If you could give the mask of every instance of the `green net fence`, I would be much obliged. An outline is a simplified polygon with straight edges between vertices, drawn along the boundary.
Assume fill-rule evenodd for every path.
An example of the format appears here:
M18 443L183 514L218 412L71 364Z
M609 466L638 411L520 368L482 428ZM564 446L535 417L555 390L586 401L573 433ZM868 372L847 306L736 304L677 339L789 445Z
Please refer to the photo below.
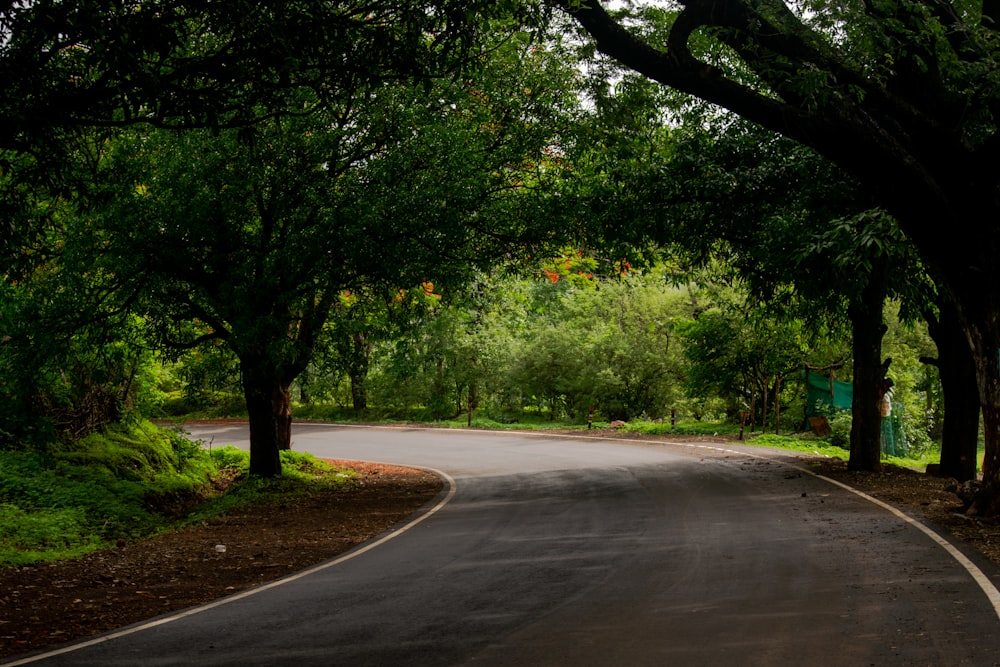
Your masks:
M828 415L838 410L850 410L852 406L853 394L853 387L852 383L835 380L831 377L805 371L805 383L807 391L806 418L822 414Z
M851 411L853 396L853 383L836 380L832 377L806 371L804 375L807 397L805 415L807 424L810 418L819 415L829 415L839 411ZM881 427L881 444L882 454L886 456L905 456L909 451L903 427L903 405L888 394L889 406L882 410L883 415Z

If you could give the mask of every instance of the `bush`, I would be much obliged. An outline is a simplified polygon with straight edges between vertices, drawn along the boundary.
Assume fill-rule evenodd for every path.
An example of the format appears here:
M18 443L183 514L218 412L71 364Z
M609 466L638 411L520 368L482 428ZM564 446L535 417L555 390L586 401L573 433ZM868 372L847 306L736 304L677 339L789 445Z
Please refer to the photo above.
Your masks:
M75 443L53 443L45 450L0 452L0 534L0 565L20 565L77 556L119 539L133 539L148 535L169 524L176 508L201 501L214 467L207 453L175 432L161 430L148 423L116 426L103 434L93 434Z
M209 454L215 465L220 469L229 469L231 468L249 470L249 453L230 445L220 448L211 450Z
M849 411L843 410L828 416L828 421L831 429L831 433L828 437L828 441L833 445L845 449L850 449L850 436L852 425L852 416Z

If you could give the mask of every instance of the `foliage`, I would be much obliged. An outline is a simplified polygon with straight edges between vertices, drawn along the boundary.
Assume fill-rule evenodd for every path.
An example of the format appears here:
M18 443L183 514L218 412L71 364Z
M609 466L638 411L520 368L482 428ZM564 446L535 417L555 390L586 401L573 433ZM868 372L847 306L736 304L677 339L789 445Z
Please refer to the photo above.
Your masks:
M651 19L629 13L617 17L598 2L582 3L558 1L587 31L600 51L641 74L723 108L815 150L851 174L875 206L892 215L934 279L939 292L958 311L961 330L970 344L983 420L986 452L983 490L975 502L977 511L1000 514L1000 384L996 380L996 361L1000 351L1000 295L981 286L1000 282L996 257L1000 251L996 170L984 167L995 162L1000 128L997 123L997 9L989 3L942 4L926 0L903 3L759 3L746 0L693 0ZM876 326L869 327L864 345L868 353L855 355L855 378L861 388L855 426L863 467L879 467L871 455L872 429L881 360L874 359ZM857 339L864 316L874 325L873 298L853 319ZM967 439L971 420L962 419L962 426L952 433ZM704 49L705 38L725 51ZM959 393L969 392L962 378L957 378ZM964 444L955 443L955 451L965 456ZM860 234L867 244L876 237Z
M846 460L849 454L846 450L819 439L808 439L799 437L773 434L762 434L749 440L747 444L775 449L842 459Z
M53 287L45 276L33 275L22 281L8 280L0 282L0 382L0 448L34 444L40 446L55 437L78 438L118 422L131 414L148 411L158 398L150 380L156 366L155 357L143 347L141 327L135 318L111 317L102 321L81 321L68 285Z
M372 401L364 412L348 410L349 401L314 400L293 407L295 418L335 421L428 421L466 426L469 386L476 387L473 423L527 426L549 419L554 424L584 424L593 399L598 423L610 422L606 406L622 405L627 398L615 377L652 368L661 375L649 383L656 408L628 415L629 424L676 415L678 433L690 423L727 421L730 429L739 427L740 406L748 405L749 395L740 370L747 364L778 360L793 371L781 385L782 432L801 428L806 400L797 379L803 360L823 364L843 353L835 340L822 337L813 345L807 323L774 321L761 312L747 319L748 309L736 289L689 285L677 289L666 284L664 266L643 272L634 271L627 277L593 277L577 285L562 277L554 283L541 271L529 279L514 275L485 277L424 315L400 339L374 346L369 384ZM918 327L900 325L889 307L885 353L894 356L891 372L898 386L908 440L931 446L920 416L928 399L935 400L935 381L928 382L918 358L927 352L926 339ZM560 393L546 396L544 382L559 382ZM837 377L850 381L850 374L844 369Z
M349 482L353 472L333 467L307 454L286 452L282 457L288 474L277 480L247 479L248 453L230 447L206 451L176 431L162 430L147 423L113 429L102 435L94 434L70 447L53 447L47 454L38 451L0 452L0 463L4 471L0 486L0 566L25 565L76 557L122 540L132 541L172 527L205 520L229 509L283 495L298 493L320 484L335 489ZM235 482L220 496L209 480L220 475Z
M692 420L694 421L679 421L673 424L663 421L656 422L630 421L623 428L623 432L632 432L653 435L668 435L672 434L685 435L734 435L739 433L739 426L729 422L707 421Z
M473 70L484 33L497 20L537 26L544 17L533 4L506 2L460 2L449 0L415 3L398 0L313 2L304 0L264 5L228 1L145 2L137 5L106 0L86 0L69 5L50 1L6 4L0 13L3 38L0 53L0 127L0 147L51 154L53 164L58 164L59 149L78 127L143 123L174 127L234 127L275 114L295 112L304 92L341 112L339 90L358 90L364 98L376 94L386 83L407 78L425 80Z
M477 79L383 82L377 95L369 95L368 83L299 99L303 113L275 118L241 130L133 131L95 148L95 191L89 199L89 210L71 220L66 252L93 257L104 281L96 287L119 307L142 313L159 346L182 350L215 342L238 361L252 427L251 439L261 473L278 465L277 450L287 446L289 386L309 365L318 348L335 349L339 367L346 369L356 388L356 405L364 408L363 387L371 345L387 323L373 307L411 285L458 284L472 266L499 262L512 248L548 241L554 235L539 228L540 212L551 210L543 183L557 178L561 167L550 155L558 141L559 126L576 103L566 84L569 72L544 51L516 40L498 40L484 55ZM223 380L230 364L217 369L187 364L189 370L207 369ZM204 361L219 360L206 352Z
M770 434L758 436L752 439L747 443L752 445L841 459L846 459L849 454L845 449L819 439ZM935 456L938 452L930 451L904 457L895 456L883 457L885 463L918 470L926 468L928 464L937 462Z
M350 383L351 403L356 411L365 411L368 406L368 378L373 351L378 344L395 340L424 320L440 304L441 296L430 281L424 281L421 285L408 289L394 289L384 293L365 285L343 292L331 312L325 331L327 335L317 344L317 352L304 377L300 376L300 387L304 393L320 380L320 388L330 392L329 379L325 387L321 379L346 377Z
M546 404L553 415L564 410L575 419L582 420L593 406L605 420L642 416L659 417L680 398L679 381L683 373L681 353L674 331L675 323L687 315L684 292L668 286L661 273L654 271L645 276L638 273L600 280L593 279L578 287L569 284L541 282L534 287L535 308L545 304L533 315L510 364L506 381L524 396L526 405L535 400Z
M188 402L195 405L206 402L211 402L211 397L228 394L237 395L241 393L238 363L231 350L215 341L215 344L200 346L181 355L170 366L169 371L181 388L183 396Z
M830 445L831 444L849 451L850 445L850 436L852 425L852 416L850 412L846 410L840 410L828 417L828 421L831 431L829 438Z
M172 432L159 430L148 423L116 428L103 435L94 434L70 446L55 445L47 451L0 452L5 473L0 479L0 502L5 520L15 522L5 526L0 563L15 564L43 561L84 553L120 539L136 539L161 528L171 521L173 503L198 496L213 469L197 445Z
M285 391L296 376L303 401L334 396L346 405L345 377L364 383L377 405L367 415L461 416L470 404L485 418L504 423L540 414L582 420L593 405L601 420L662 417L673 407L694 416L734 415L751 400L803 356L839 346L843 290L872 258L855 250L884 251L899 242L898 232L830 161L724 114L691 104L666 109L678 96L637 75L612 73L608 60L575 72L564 45L533 42L507 24L473 24L475 7L453 17L432 2L401 25L345 23L339 44L321 43L302 33L277 46L270 41L294 25L300 5L250 11L242 26L261 43L224 42L234 17L213 14L216 32L194 47L167 17L149 26L163 47L148 60L111 62L115 51L142 55L147 47L118 32L133 20L96 1L76 8L65 37L106 50L60 53L51 66L28 60L20 90L41 90L31 103L44 105L58 89L76 101L63 76L73 74L81 91L113 81L125 82L75 120L84 124L115 108L113 125L129 126L144 113L164 114L125 132L76 133L58 191L32 188L42 170L14 145L0 177L8 219L29 222L5 255L5 286L0 333L6 336L37 310L108 317L120 335L65 336L28 356L6 356L29 337L22 330L0 345L1 369L36 368L53 405L73 405L72 390L100 384L120 404L144 402L119 391L134 368L141 388L154 382L141 343L176 346L177 373L193 401L209 403L240 375L232 360L264 357ZM724 34L692 34L683 45L747 87L768 86L768 74L744 65ZM707 267L728 281L737 267L753 293L720 320L715 293L698 302L676 286ZM5 63L51 38L43 20L68 21L49 2L21 8ZM114 99L131 89L132 100L143 100L143 80L128 77L158 62L152 81L182 83L162 106L114 108ZM661 48L678 12L629 6L631 26ZM0 391L0 427L28 434L23 401L46 394L29 387ZM930 394L934 378L918 378L912 343L892 353L900 393ZM537 280L464 287L474 263L481 269L500 261L518 265ZM209 55L234 64L213 99L199 99L189 87ZM442 307L394 313L394 295L431 280ZM658 252L653 241L686 251L659 273L628 270ZM324 68L353 43L349 58L369 59L356 78ZM85 372L35 362L60 353L60 344L82 362ZM582 81L592 113L577 123L576 92ZM191 79L171 80L180 53L190 56ZM379 17L416 6L378 2L368 6ZM258 62L267 43L292 60ZM331 2L306 19L308 24L348 5ZM6 137L28 138L31 128L21 117ZM903 264L899 285L916 284L916 274ZM916 423L922 432L933 428L932 408ZM125 308L144 313L145 321L117 318ZM497 34L477 43L467 38L487 27ZM452 77L423 77L435 68L462 72ZM397 70L405 51L418 73ZM455 32L420 31L456 20ZM27 265L36 295L18 281ZM875 34L882 28L865 24L851 34ZM588 245L565 245L585 231ZM162 131L163 124L187 127L187 132ZM922 402L907 399L908 416Z

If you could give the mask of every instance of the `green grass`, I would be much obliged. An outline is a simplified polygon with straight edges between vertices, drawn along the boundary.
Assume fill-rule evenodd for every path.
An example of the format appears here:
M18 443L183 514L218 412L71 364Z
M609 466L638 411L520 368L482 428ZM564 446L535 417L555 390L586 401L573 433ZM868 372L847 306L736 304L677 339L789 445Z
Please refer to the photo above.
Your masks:
M831 444L825 440L811 436L766 434L755 436L747 440L745 444L756 446L765 447L806 454L810 454L845 460L849 460L849 451L841 447ZM914 456L882 456L882 462L890 464L922 471L926 469L928 464L939 462L940 452L936 450L929 450Z
M553 421L545 417L528 418L517 421L500 421L474 415L471 424L471 428L512 431L559 430L587 430L587 425L562 421ZM431 421L429 425L445 428L466 428L470 427L467 415L455 419ZM599 424L595 422L593 427L607 427L607 423Z
M672 425L667 422L652 422L634 421L626 424L622 431L653 435L669 435L673 434L686 435L738 435L741 428L737 425L722 423L699 421L690 421L678 422Z
M257 479L248 477L249 454L230 446L207 452L177 433L142 423L87 437L79 443L52 445L45 451L0 451L0 566L23 566L74 558L121 541L132 541L204 520L240 506L285 498L317 488L348 484L353 472L334 467L302 452L281 452L285 474L275 479ZM231 481L222 493L213 481Z
M747 445L781 450L790 452L815 455L845 460L849 459L849 451L841 447L834 445L823 439L810 437L793 436L769 434L760 434L749 438L742 443Z

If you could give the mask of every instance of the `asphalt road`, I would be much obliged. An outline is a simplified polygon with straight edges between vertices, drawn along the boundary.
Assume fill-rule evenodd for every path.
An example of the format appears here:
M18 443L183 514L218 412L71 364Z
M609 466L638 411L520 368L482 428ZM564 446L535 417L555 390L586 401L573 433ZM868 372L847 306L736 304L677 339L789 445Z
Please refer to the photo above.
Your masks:
M1000 622L988 590L959 561L910 522L850 492L777 461L707 449L503 434L297 425L293 448L325 456L429 467L445 473L453 483L413 524L383 541L277 585L47 657L36 664L113 666L198 665L669 665L673 666L910 665L1000 665ZM212 426L192 431L212 445L247 445L244 426ZM997 569L976 560L986 579L997 581Z

